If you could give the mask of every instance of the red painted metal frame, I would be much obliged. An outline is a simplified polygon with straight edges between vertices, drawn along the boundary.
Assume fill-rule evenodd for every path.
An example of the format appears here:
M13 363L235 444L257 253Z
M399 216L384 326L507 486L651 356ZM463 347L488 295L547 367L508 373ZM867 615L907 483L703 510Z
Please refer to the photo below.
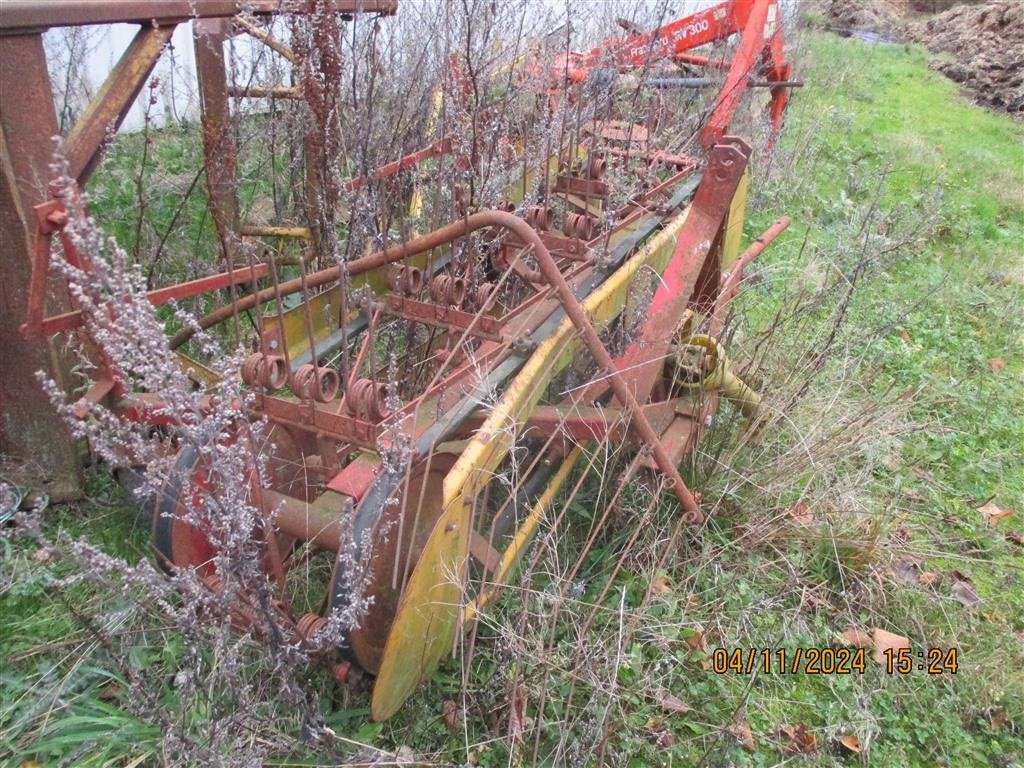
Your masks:
M429 146L378 168L366 175L353 178L344 183L343 189L350 192L359 189L367 184L396 174L404 169L415 166L428 159L448 154L451 150L451 138L443 138L433 143Z
M696 193L685 225L681 231L672 256L664 271L637 338L615 361L615 369L627 375L633 388L633 395L640 403L648 400L661 372L670 345L698 284L698 280L709 259L718 257L713 247L748 161L750 148L738 140L730 140L713 148L703 180ZM585 403L593 402L609 388L607 382L599 381L585 388L579 397L579 401Z

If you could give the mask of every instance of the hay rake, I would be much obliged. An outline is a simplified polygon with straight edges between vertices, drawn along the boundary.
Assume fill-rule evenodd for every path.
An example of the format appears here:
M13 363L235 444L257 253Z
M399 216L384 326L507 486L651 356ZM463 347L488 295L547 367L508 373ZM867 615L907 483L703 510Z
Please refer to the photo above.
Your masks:
M324 224L335 221L321 194L311 194L307 227L241 224L231 180L237 156L226 127L231 99L265 97L258 89L230 89L225 78L224 40L243 32L293 61L296 53L249 18L231 20L234 3L159 3L166 18L155 43L144 3L124 4L113 18L109 3L9 3L2 23L8 36L42 25L137 20L149 69L175 22L195 16L196 58L201 83L210 206L222 242L225 272L150 292L152 304L228 290L232 299L173 337L171 348L185 351L196 331L252 320L252 350L238 374L252 394L251 418L267 420L267 467L252 475L250 500L263 514L264 569L279 588L278 606L298 637L313 637L333 614L363 606L340 644L341 672L353 664L375 676L373 718L388 718L453 646L454 638L506 580L589 444L624 441L637 449L626 475L646 470L664 475L688 525L703 522L700 504L677 470L725 396L752 417L759 397L736 376L716 339L745 266L789 224L784 217L740 254L750 145L727 133L741 96L749 87L768 87L771 141L779 128L792 82L783 54L781 21L775 0L732 0L628 39L611 39L589 52L518 64L522 86L539 95L538 123L563 110L578 115L568 138L545 159L526 157L524 137L505 134L496 150L508 154L503 204L482 210L459 184L450 191L450 223L337 264L308 256L289 268L237 245L247 238L302 240L309 254L323 253ZM176 472L154 504L153 539L160 561L170 569L192 568L217 589L216 550L193 511L209 488L211 452L187 445L176 456ZM74 331L82 324L81 311L46 316L49 245L65 224L62 201L56 197L35 206L33 271L22 335L31 341ZM451 140L441 125L438 139L425 148L339 185L346 192L416 175L416 189L399 204L416 207L431 169L447 161L468 176L484 147ZM126 392L119 373L100 361L95 383L81 404L103 401L139 420L162 424L159 393ZM666 88L718 87L697 133L696 155L685 154ZM582 109L589 92L621 77L651 97L648 119L630 118L610 98L604 108ZM73 174L82 182L103 143L85 126L72 154ZM706 69L706 77L668 77L650 68L667 62ZM393 3L334 4L330 12L394 12ZM734 38L731 59L695 53L694 49ZM590 363L585 384L570 387L566 371ZM116 104L128 104L150 70L144 68ZM628 342L610 350L612 331L628 328ZM466 77L454 61L448 75L456 85ZM309 141L307 165L326 149ZM256 2L256 12L272 16L277 6ZM74 260L73 243L65 242L64 255ZM300 99L302 87L281 95Z

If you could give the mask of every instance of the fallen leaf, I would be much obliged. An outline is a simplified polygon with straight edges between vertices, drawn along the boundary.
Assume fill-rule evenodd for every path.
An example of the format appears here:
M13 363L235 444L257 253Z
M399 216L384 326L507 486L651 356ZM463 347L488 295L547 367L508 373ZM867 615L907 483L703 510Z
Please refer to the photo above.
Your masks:
M922 572L918 577L918 582L923 586L929 587L934 586L941 582L941 575L934 572Z
M899 336L905 343L909 343L911 340L911 336L905 328L901 328L899 331Z
M851 626L846 629L842 634L842 638L850 645L860 648L865 648L872 645L872 640L870 635L859 628Z
M526 701L522 686L516 685L513 689L510 705L508 731L510 739L515 742L521 739L525 728L526 714Z
M897 580L907 583L917 582L920 571L919 562L916 558L908 557L904 557L897 561L893 566L891 570Z
M872 639L874 647L873 659L880 664L886 662L886 650L897 650L901 648L911 648L911 642L909 638L895 634L879 628L872 629Z
M806 525L814 521L814 514L810 506L804 500L798 500L788 509L788 514L795 522Z
M1008 532L1006 536L1007 541L1021 547L1024 547L1024 533L1018 532Z
M692 711L692 708L679 698L666 691L658 691L656 698L657 704L664 712L679 714L684 714Z
M964 605L968 607L975 607L981 603L981 599L971 583L965 580L956 580L951 588L951 592L954 597Z
M1005 710L999 709L991 714L990 719L991 725L994 730L999 730L1009 724L1010 720L1009 716Z
M755 746L752 733L749 724L746 720L740 720L731 724L727 727L727 731L732 735L749 751L755 751Z
M657 718L650 718L644 726L648 732L648 741L656 746L663 748L671 748L675 743L675 737L666 727L663 721Z
M993 373L997 373L1001 372L1005 367L1005 361L1001 358L998 357L989 359L988 364Z
M697 652L707 652L707 645L703 629L701 628L686 628L681 631L682 638L692 651Z
M672 592L671 582L667 576L660 575L652 579L650 586L651 592L655 594L667 594Z
M999 507L991 500L984 505L978 508L988 526L996 526L1001 519L1012 516L1013 512Z
M780 735L784 741L783 750L785 754L813 753L817 747L815 735L802 723L794 725L783 725L780 729Z
M675 738L673 734L666 730L658 733L655 741L655 745L662 748L671 748L675 743Z
M964 582L969 584L973 584L973 581L967 576L958 570L955 569L950 572L950 576L955 580L959 582Z
M455 732L458 722L458 707L455 701L451 700L445 700L442 705L442 716L445 723L451 732Z
M856 753L861 753L861 747L858 736L851 734L844 734L837 739L838 743L851 752Z

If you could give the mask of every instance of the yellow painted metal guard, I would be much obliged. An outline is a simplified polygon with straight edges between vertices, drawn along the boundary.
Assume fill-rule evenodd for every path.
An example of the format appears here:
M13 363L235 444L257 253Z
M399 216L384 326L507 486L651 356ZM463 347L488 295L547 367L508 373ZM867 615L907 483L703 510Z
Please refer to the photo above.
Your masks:
M740 253L745 217L746 202L750 179L750 165L745 169L731 203L727 216L722 252L722 268L726 269L733 263Z
M565 458L556 473L550 480L529 514L517 530L512 541L502 555L497 569L492 578L495 583L503 583L517 562L523 550L532 538L542 517L551 506L557 493L582 454L583 444L576 446ZM483 606L487 604L493 594L493 589L480 594L466 605L463 614L463 622L472 621Z
M555 332L536 349L465 449L444 482L444 511L427 543L405 589L389 635L373 694L371 709L373 718L380 721L395 713L421 679L432 672L443 655L451 650L463 603L462 589L475 496L489 482L514 441L514 434L537 403L551 378L569 363L580 346L572 322L566 317ZM598 331L618 314L625 303L629 287L641 269L652 268L660 275L670 258L679 233L690 211L688 207L582 303Z

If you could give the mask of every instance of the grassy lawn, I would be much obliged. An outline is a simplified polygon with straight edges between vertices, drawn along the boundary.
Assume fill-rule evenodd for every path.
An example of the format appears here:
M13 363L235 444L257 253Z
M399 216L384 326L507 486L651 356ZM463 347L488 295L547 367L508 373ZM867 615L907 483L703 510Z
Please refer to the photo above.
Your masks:
M727 407L687 474L714 515L704 532L667 544L677 513L639 481L626 488L610 524L565 579L613 485L589 481L571 500L565 528L540 535L520 583L489 610L455 660L449 662L386 724L367 723L367 695L333 686L326 674L315 673L326 723L340 735L392 753L404 747L444 765L743 765L1014 766L1024 761L1024 551L1012 538L1024 532L1024 130L1021 123L970 105L915 46L877 45L806 32L798 55L806 59L782 144L772 159L759 159L746 234L749 241L785 212L795 222L751 269L731 333L730 354L764 393L766 410L776 416L755 440L737 441L741 426ZM159 731L123 713L126 690L97 636L73 617L114 611L119 599L74 584L57 591L48 579L68 575L62 562L24 542L4 540L0 570L1 656L0 763L123 765L135 758L153 763L160 752ZM99 471L91 477L88 501L47 511L46 532L85 536L131 561L144 555L147 540L118 488ZM715 649L768 649L856 648L854 631L867 634L863 673L714 672ZM880 630L909 639L913 652L955 648L957 665L897 674L871 658ZM161 678L177 657L157 628L132 627L140 633L134 665L153 665L155 686L174 687ZM189 227L206 228L199 210L189 213Z

